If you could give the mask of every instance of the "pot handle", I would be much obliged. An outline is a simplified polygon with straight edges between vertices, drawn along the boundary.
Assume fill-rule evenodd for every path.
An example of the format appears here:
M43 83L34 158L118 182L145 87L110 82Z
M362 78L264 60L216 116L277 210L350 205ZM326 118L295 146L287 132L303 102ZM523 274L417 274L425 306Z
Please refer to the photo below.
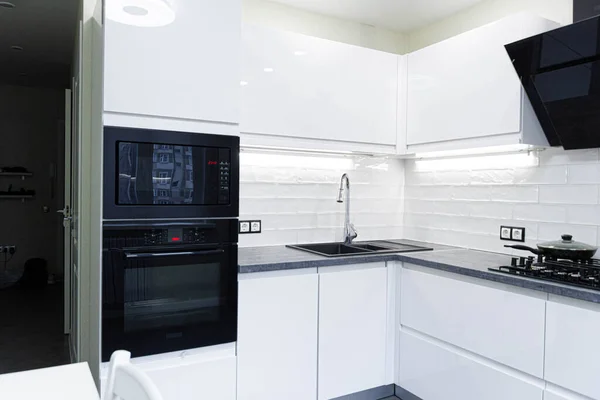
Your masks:
M529 251L537 255L542 254L542 252L538 249L533 248L528 246L522 245L504 245L504 247L516 249L521 250Z

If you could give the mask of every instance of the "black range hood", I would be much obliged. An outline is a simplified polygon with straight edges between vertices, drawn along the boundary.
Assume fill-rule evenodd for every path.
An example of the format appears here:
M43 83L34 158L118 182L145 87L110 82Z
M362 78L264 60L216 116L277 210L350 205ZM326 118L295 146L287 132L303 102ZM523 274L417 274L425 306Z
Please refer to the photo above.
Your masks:
M553 146L562 146L566 149L600 148L600 16L588 19L513 43L505 46L549 142Z

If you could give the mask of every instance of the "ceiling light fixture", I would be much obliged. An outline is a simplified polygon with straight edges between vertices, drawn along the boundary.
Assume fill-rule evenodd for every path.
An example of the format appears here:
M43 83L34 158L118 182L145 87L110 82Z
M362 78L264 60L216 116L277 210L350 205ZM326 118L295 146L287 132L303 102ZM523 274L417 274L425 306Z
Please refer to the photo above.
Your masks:
M23 51L23 47L15 45L13 45L12 47L11 45L11 49L15 51Z
M175 0L107 0L106 5L106 14L108 19L124 24L139 27L159 27L171 24L176 18Z
M243 86L249 85L248 84L248 82L246 81L240 81L240 85Z
M294 55L299 56L303 56L307 54L307 52L305 51L297 50L299 51L295 51L294 54Z
M269 67L265 67L267 68L264 68L264 72L270 73L274 71L274 69Z
M2 8L6 8L11 9L15 8L15 4L8 2L4 1L0 1L0 7Z

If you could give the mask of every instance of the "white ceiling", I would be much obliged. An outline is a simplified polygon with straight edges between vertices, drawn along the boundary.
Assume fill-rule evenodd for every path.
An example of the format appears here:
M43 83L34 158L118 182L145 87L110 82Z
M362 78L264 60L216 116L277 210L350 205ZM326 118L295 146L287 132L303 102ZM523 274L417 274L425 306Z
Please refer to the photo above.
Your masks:
M390 29L399 32L405 32L422 27L449 16L461 10L469 7L484 0L272 0L272 1L305 10L342 19Z
M78 9L80 0L0 0L12 2L16 7L12 9L0 7L0 82L14 84L21 84L37 86L64 87L69 85L70 69L74 46L74 41L77 23ZM23 46L23 51L18 52L11 50L11 46Z

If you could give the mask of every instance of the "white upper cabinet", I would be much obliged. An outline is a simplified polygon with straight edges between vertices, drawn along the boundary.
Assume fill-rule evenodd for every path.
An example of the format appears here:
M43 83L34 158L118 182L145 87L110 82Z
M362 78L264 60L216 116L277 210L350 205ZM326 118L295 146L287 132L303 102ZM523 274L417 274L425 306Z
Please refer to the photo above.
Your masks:
M319 139L319 148L327 147L327 142L332 141L336 149L370 149L367 145L378 145L381 151L394 152L396 143L396 123L398 79L398 59L397 55L294 33L247 25L242 30L242 110L240 127L243 143L300 147L305 147ZM286 139L278 141L277 137Z
M521 13L464 33L412 53L408 54L407 105L407 143L409 151L431 151L497 145L517 144L548 145L526 96L503 45L558 27L558 24L527 13Z
M105 119L107 114L153 117L181 120L237 124L239 120L239 108L241 0L177 0L174 23L160 27L142 27L118 23L107 18L105 28L105 55L104 100Z

